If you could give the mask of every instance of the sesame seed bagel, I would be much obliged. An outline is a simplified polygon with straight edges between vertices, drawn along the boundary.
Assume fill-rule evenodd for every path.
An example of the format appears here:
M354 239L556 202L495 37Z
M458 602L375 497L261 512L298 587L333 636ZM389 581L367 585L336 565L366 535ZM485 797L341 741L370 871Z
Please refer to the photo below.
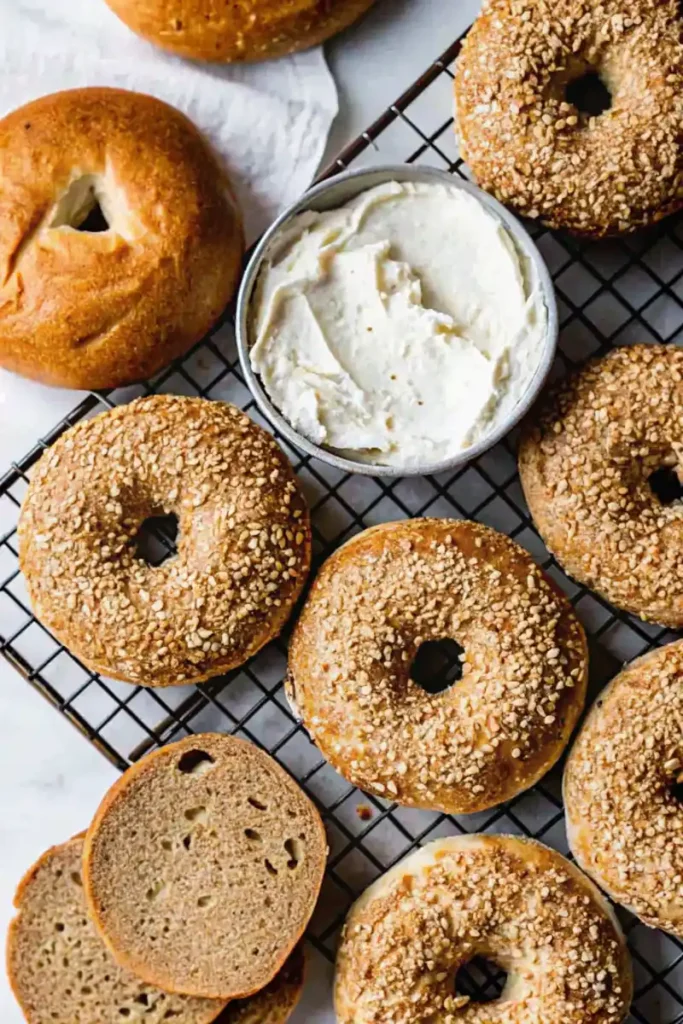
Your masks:
M647 924L671 932L683 940L683 806L679 796L683 770L683 641L678 641L636 659L611 682L596 701L573 746L564 773L564 795L569 843L578 862L614 900L624 905Z
M683 206L683 33L678 0L504 0L484 0L483 9L465 41L456 70L456 111L461 153L481 186L525 216L539 218L549 226L595 237L625 232L656 222ZM596 72L611 94L611 107L593 117L573 103L572 84Z
M374 0L231 0L230 4L217 0L107 0L108 5L132 30L159 46L188 58L211 61L232 62L259 61L303 50L321 43L350 25L369 9Z
M471 835L437 840L408 857L373 884L353 906L346 921L337 960L335 995L338 1024L412 1024L435 1021L468 1024L618 1024L627 1016L633 989L630 959L620 927L606 901L589 879L558 853L534 841L500 835ZM455 990L457 971L476 956L489 957L508 973L505 987L499 999L482 1005Z
M465 814L492 807L534 784L559 759L584 704L587 673L587 646L583 630L567 600L524 550L500 533L473 522L421 518L377 526L353 538L328 559L314 583L291 641L287 694L322 753L345 778L365 790L408 806ZM463 647L461 680L441 693L429 693L413 680L412 664L424 641L454 640Z
M273 980L297 945L313 912L323 878L327 851L325 831L317 810L299 786L277 762L262 750L236 737L213 733L190 736L153 752L126 771L105 796L86 835L83 857L83 880L89 912L98 931L118 963L147 982L170 992L226 1000L253 996Z
M7 940L7 965L10 984L28 1024L108 1024L126 1018L138 1021L144 1017L145 1024L164 1024L172 1018L175 1024L210 1024L221 1012L225 1002L169 994L146 984L130 972L118 966L99 936L88 916L81 875L83 835L48 850L29 870L19 885L14 900L18 913L10 925Z
M87 666L108 676L146 686L166 686L204 680L243 663L281 630L301 590L310 564L310 528L307 508L288 461L270 435L232 405L201 399L162 395L140 399L75 425L47 450L35 467L20 515L18 530L20 562L35 615ZM178 521L177 555L154 567L137 552L136 536L146 518L175 513Z
M48 384L74 388L108 388L147 378L202 338L224 310L237 285L243 254L243 233L228 179L207 141L183 114L154 97L111 88L86 88L44 96L3 118L0 128L0 366ZM99 204L101 223L87 227Z
M645 619L675 627L683 625L683 502L663 500L653 488L653 474L664 471L675 484L683 479L683 351L673 346L642 345L614 349L605 357L590 362L551 391L528 421L519 447L519 467L526 500L541 536L568 573L618 606Z

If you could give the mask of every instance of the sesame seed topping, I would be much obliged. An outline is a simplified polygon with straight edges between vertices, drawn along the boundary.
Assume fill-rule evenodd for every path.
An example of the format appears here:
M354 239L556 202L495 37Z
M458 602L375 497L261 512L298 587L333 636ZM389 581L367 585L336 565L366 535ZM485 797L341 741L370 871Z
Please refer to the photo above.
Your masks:
M636 660L609 685L594 706L572 750L565 773L565 797L568 819L568 833L576 858L617 901L629 907L647 923L683 937L683 805L677 793L683 754L683 641L678 641Z
M463 814L491 806L532 785L558 759L583 705L587 665L585 635L569 604L523 549L501 534L476 523L420 519L370 529L345 545L325 563L312 589L292 639L287 689L309 732L333 765L353 783L380 796L388 791L399 803ZM411 676L411 665L423 641L454 639L465 650L461 679L442 693L427 693Z
M484 0L482 12L467 36L457 64L456 83L457 114L460 149L482 187L527 216L541 219L548 225L595 236L626 231L658 220L682 206L683 46L677 0L600 0L568 0L560 5L549 0ZM588 72L598 73L609 88L612 105L597 117L578 109L568 96L567 87Z
M507 836L468 836L433 843L406 859L370 889L351 911L344 928L337 964L335 1000L339 1024L414 1024L418 1021L482 1024L495 1020L541 1022L545 1024L620 1024L627 1012L633 988L625 942L596 888L559 854L538 844ZM455 991L457 970L476 956L491 957L507 970L509 996L504 1003L479 1004Z
M34 470L19 522L21 565L36 616L92 669L142 685L164 686L207 678L243 662L279 631L301 589L309 567L310 539L307 510L289 463L270 435L235 407L220 402L171 396L152 396L109 411L69 429L41 458ZM172 513L178 518L177 554L155 567L137 552L136 535L146 518ZM294 537L292 510L300 512Z
M674 626L683 625L683 500L663 502L652 487L653 474L663 470L683 482L683 351L673 346L639 345L614 349L606 357L591 362L554 388L524 433L519 454L520 472L527 502L544 541L570 574L620 607L653 621Z

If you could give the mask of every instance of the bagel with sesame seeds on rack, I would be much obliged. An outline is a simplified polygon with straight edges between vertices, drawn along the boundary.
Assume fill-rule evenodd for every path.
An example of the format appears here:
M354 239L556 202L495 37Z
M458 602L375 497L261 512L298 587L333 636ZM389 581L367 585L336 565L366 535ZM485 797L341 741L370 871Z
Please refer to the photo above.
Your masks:
M299 595L310 568L311 538L308 510L290 463L271 436L233 405L202 399L157 394L108 411L69 429L42 455L35 468L21 510L18 527L20 565L36 617L91 670L138 685L160 687L201 681L241 665L281 631ZM178 527L177 554L155 566L146 559L139 546L140 531L148 520L165 515L176 516Z
M220 317L237 288L244 247L241 219L226 171L205 138L184 114L154 97L116 88L78 88L42 97L0 119L0 367L47 384L78 389L106 389L146 379L199 342Z
M614 678L596 700L575 741L566 764L563 787L568 839L577 862L609 895L651 927L663 929L683 940L683 641L679 640L636 659Z
M291 705L327 759L349 781L372 794L409 806L457 814L484 810L509 799L536 783L558 760L581 713L585 698L588 662L586 636L567 599L524 550L506 536L475 522L444 519L415 519L376 526L352 538L325 562L313 585L292 636L286 689ZM440 669L429 678L429 663L449 649L459 651L460 680L451 684Z
M527 419L519 447L519 470L526 500L540 536L568 574L618 607L647 620L676 628L683 626L683 352L674 345L651 344L616 348L583 366L553 387Z
M683 16L677 0L491 0L484 0L482 11L465 40L456 68L456 119L461 153L479 185L525 217L538 218L546 225L592 238L624 233L656 222L683 207Z
M474 834L436 840L407 857L369 887L351 909L343 930L336 965L335 1000L338 1024L504 1024L620 1024L626 1018L633 993L632 967L623 933L610 906L593 883L559 853L535 841L514 836ZM458 991L458 971L476 957L486 957L508 974L499 999L481 1002Z
M304 50L320 44L349 26L369 10L375 0L236 0L226 3L221 0L106 0L109 6L129 28L158 46L190 59L231 63L267 60Z

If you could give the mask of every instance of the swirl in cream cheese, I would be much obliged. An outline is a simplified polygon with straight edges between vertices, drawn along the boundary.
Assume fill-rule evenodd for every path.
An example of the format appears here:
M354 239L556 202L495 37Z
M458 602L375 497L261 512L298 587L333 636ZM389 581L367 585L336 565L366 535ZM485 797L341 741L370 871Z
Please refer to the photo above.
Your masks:
M531 264L518 249L504 225L473 196L456 187L438 183L391 182L362 193L338 210L301 213L275 240L264 260L252 302L250 358L272 401L296 430L307 438L357 460L409 469L448 459L480 440L508 417L525 393L538 364L547 330L547 310Z

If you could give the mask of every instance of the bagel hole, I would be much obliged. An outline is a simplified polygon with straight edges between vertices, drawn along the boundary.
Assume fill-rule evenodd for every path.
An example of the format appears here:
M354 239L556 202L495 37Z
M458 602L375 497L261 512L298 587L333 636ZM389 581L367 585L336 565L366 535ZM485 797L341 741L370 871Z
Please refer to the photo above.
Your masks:
M462 678L462 658L464 654L464 648L450 637L438 640L425 641L421 644L414 658L410 672L412 680L429 694L438 694L447 690Z
M678 782L678 780L670 784L669 790L675 801L683 805L683 776Z
M648 483L653 493L662 504L669 505L683 498L683 485L676 470L671 467L661 467L653 472L648 478Z
M612 97L609 89L597 71L589 70L568 83L565 94L566 101L576 107L579 112L590 117L598 116L611 108L612 104Z
M50 227L69 227L79 232L92 233L100 233L108 231L111 226L102 206L98 195L99 179L92 175L85 175L72 182L56 204Z
M176 513L152 515L145 519L139 528L134 540L137 557L152 566L157 567L177 553L178 519Z
M455 976L455 995L468 996L472 1003L483 1004L495 1002L501 998L507 982L507 972L493 961L485 957L477 956L460 967Z
M81 223L74 225L75 229L82 232L99 233L108 231L110 227L99 201L95 200L95 204Z

